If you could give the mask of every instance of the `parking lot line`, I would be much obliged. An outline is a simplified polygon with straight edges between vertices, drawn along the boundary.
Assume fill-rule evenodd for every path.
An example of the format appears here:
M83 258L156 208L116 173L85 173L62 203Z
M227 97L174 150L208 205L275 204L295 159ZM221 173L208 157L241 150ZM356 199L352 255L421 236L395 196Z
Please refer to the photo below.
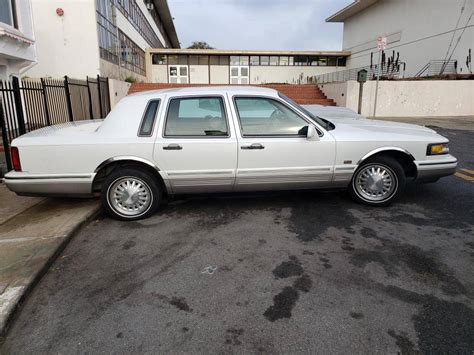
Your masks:
M464 174L460 172L456 172L455 175L456 176L463 179L467 181L474 182L474 177L469 176L469 175Z
M465 168L462 168L461 170L467 173L474 175L474 170Z

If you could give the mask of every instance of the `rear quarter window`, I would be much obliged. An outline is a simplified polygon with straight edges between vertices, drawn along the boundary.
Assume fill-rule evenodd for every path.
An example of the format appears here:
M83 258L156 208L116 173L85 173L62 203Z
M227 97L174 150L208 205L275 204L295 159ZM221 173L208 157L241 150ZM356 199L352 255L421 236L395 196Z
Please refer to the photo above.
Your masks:
M158 109L159 108L160 100L153 100L148 103L140 125L138 135L141 136L148 137L152 135Z

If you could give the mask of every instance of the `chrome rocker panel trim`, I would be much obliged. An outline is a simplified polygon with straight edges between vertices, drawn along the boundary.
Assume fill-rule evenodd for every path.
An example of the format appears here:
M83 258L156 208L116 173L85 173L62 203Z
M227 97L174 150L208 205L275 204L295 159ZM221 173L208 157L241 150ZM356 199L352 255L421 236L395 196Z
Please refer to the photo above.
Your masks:
M19 195L32 196L92 196L92 184L95 174L76 175L30 175L19 172L10 172L5 175L4 179L8 188Z

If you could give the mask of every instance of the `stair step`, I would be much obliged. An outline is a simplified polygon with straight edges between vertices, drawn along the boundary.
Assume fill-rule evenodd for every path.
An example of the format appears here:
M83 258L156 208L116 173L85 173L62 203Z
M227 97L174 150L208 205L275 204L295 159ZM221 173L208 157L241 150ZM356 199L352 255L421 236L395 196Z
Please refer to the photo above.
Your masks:
M257 86L270 88L278 91L299 103L300 104L316 104L328 106L336 106L335 102L332 100L327 98L325 94L315 85L309 84L262 84ZM163 89L189 87L195 87L210 86L205 84L183 84L161 83L136 83L131 85L128 93L130 94L142 91L150 90ZM212 86L222 86L227 84L217 85L210 85Z

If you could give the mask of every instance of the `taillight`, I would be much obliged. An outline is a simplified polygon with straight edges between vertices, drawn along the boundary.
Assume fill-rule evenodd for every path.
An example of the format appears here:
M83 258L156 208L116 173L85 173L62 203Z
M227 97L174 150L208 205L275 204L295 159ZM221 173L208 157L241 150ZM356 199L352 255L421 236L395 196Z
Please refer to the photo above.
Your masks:
M15 171L21 171L21 165L20 160L19 151L17 147L11 147L11 156L13 167Z

